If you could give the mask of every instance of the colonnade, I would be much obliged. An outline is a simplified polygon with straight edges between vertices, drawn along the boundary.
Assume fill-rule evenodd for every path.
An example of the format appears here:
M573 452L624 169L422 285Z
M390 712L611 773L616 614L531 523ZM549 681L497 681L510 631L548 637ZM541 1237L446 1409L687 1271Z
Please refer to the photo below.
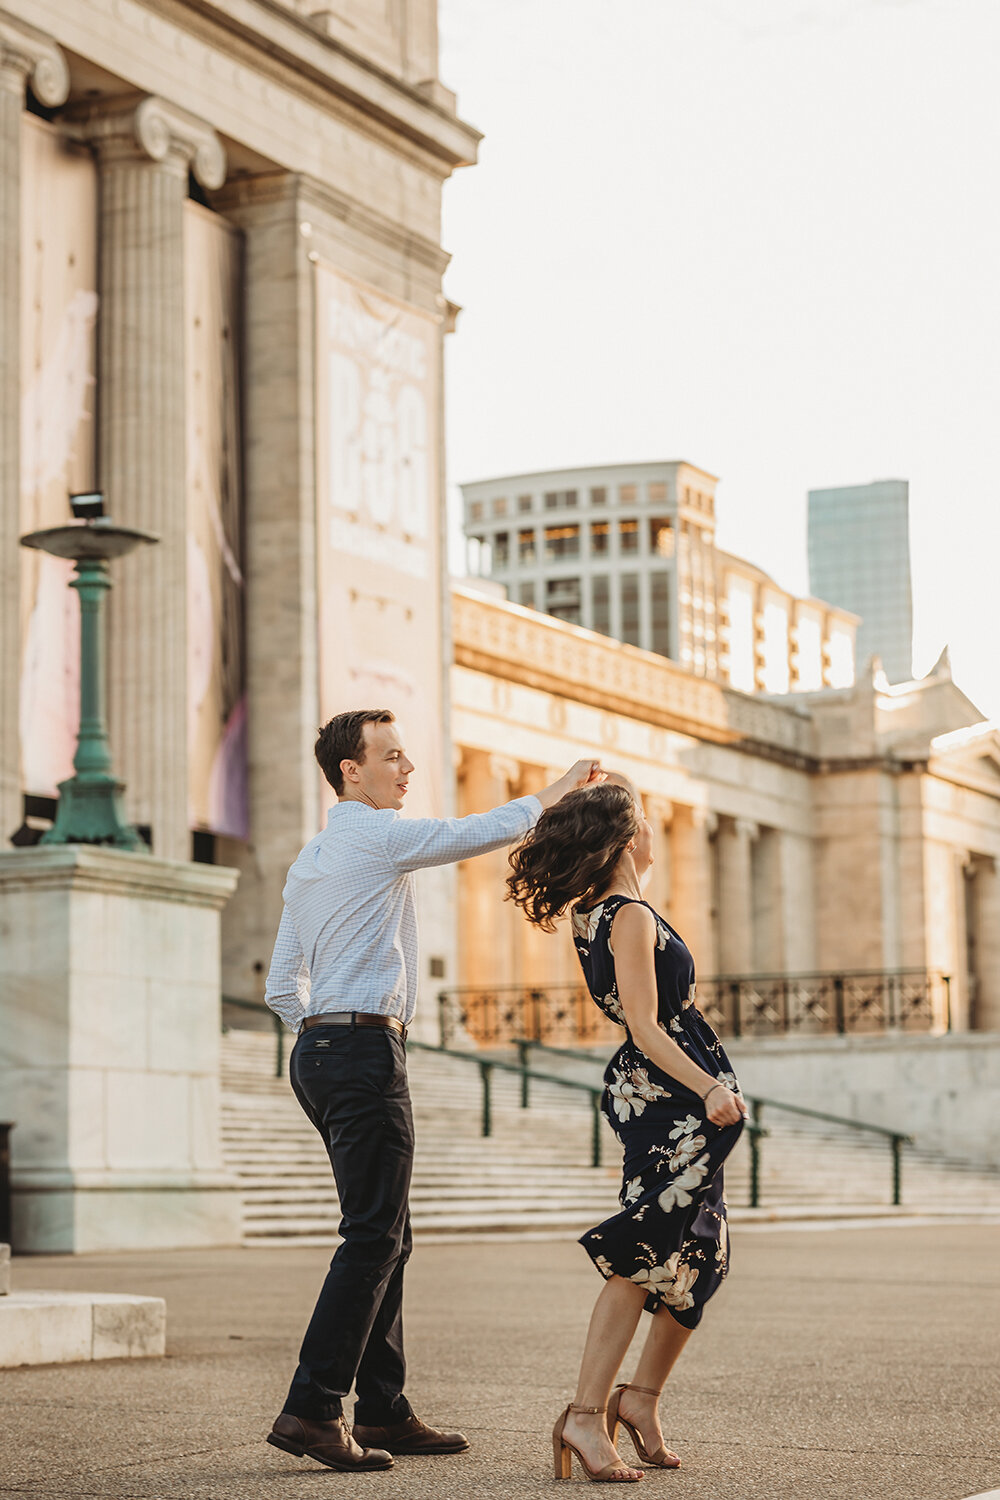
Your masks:
M793 833L712 811L701 802L672 801L654 793L643 798L654 835L654 860L646 888L647 899L687 941L701 976L801 971L812 967L811 933L813 917L808 843ZM504 901L504 883L509 869L506 849L464 863L459 869L460 985L474 989L578 982L580 974L566 923L552 936L529 925L512 903ZM511 757L463 747L458 768L460 813L477 812L537 789L558 777L559 770L523 764Z

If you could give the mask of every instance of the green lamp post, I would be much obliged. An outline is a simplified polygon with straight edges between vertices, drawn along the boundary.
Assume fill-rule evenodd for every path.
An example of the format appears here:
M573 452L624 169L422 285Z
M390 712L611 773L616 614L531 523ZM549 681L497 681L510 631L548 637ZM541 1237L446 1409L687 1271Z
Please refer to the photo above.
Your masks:
M43 844L90 843L137 851L146 847L135 828L125 821L121 798L124 785L113 776L106 717L106 659L103 623L105 596L112 586L109 563L141 545L159 542L156 535L114 525L104 514L103 496L96 494L69 496L75 522L21 536L21 545L76 562L76 575L69 583L79 594L81 617L80 669L80 720L73 776L59 784L59 799L55 823L41 838Z

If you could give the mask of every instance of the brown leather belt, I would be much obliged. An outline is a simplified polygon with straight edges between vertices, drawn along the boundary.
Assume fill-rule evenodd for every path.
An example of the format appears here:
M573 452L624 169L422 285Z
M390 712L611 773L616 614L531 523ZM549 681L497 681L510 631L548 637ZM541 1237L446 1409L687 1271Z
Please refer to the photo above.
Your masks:
M372 1026L397 1031L405 1041L408 1028L395 1017L372 1013L358 1012L330 1012L306 1017L301 1025L303 1030L319 1026Z

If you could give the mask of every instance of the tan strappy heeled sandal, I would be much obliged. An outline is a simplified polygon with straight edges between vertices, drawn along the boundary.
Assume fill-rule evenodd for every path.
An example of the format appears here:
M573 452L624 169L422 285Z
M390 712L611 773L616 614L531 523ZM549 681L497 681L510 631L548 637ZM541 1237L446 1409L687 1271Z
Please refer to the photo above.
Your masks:
M595 1471L591 1469L586 1460L573 1443L564 1436L565 1422L571 1410L591 1414L605 1414L608 1407L590 1408L570 1403L558 1419L553 1430L554 1468L554 1479L570 1479L572 1475L572 1457L575 1453L589 1481L596 1482L636 1482L643 1477L642 1470L636 1471L622 1461L610 1463Z
M641 1463L646 1466L673 1469L681 1467L681 1458L662 1444L653 1454L648 1453L640 1435L635 1426L620 1413L621 1394L628 1389L659 1398L661 1391L640 1387L634 1384L622 1383L617 1386L611 1396L608 1407L608 1430L612 1443L616 1445L616 1436L619 1425L624 1426L629 1435Z

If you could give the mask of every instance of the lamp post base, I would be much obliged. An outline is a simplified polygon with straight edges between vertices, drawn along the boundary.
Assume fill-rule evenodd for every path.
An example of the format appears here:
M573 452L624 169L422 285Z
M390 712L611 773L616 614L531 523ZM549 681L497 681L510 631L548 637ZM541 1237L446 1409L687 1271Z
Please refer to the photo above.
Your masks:
M110 776L97 775L86 779L74 776L59 784L59 800L55 822L39 841L43 844L98 844L142 853L147 847L134 827L125 821L120 800L124 785Z

